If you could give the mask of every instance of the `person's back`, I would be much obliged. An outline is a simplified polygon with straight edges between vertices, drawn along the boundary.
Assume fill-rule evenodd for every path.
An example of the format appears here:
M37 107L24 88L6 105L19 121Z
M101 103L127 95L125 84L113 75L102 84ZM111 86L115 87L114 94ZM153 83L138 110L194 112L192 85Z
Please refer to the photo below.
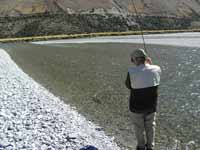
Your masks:
M160 67L154 65L144 64L145 65L140 65L135 67L129 68L128 72L130 77L131 85L130 110L133 112L139 112L143 113L147 112L149 113L154 112L156 111L157 103L157 90L158 90L157 86L159 85L160 81Z
M155 65L146 64L142 64L135 67L129 68L128 72L130 77L131 89L130 109L132 112L143 113L147 112L149 113L154 112L156 111L157 101L157 86L159 85L160 81L160 67Z
M130 74L131 86L134 89L146 88L149 87L158 86L160 82L160 74L161 70L159 66L147 64L142 64L135 67L129 68L128 73Z

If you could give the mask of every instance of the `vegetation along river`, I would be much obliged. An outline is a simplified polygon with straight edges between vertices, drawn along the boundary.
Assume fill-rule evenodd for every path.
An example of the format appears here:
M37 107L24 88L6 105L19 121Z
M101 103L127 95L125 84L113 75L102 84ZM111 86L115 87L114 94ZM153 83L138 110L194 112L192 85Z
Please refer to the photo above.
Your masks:
M27 43L19 43L15 44L0 44L11 56L14 61L27 73L35 80L43 85L51 92L58 96L67 103L76 107L78 111L94 122L100 125L106 131L107 135L114 136L117 142L122 149L132 149L135 144L134 129L133 127L132 116L128 109L128 100L129 92L125 87L124 83L128 67L131 66L129 55L134 48L142 47L140 44L114 43L62 44L55 44L39 45ZM152 58L154 63L160 65L162 69L162 80L159 91L159 109L157 118L156 137L156 145L157 149L162 150L168 149L172 150L178 147L183 150L188 144L190 149L200 149L200 94L199 90L200 86L200 48L182 47L154 45L147 45L148 52Z

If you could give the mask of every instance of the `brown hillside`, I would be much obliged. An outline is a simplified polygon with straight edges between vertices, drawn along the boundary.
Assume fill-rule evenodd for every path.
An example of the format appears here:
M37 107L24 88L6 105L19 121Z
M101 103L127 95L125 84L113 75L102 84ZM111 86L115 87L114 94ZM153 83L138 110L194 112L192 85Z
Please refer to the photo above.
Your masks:
M95 13L93 12L100 13L134 13L134 8L132 4L131 0L28 0L30 1L24 0L20 0L16 1L10 0L0 0L0 11L1 15L11 15L28 14L35 13L52 12L63 11L73 13L82 13L89 12ZM146 15L152 15L173 16L189 16L200 15L200 0L133 0L139 13L142 13ZM101 9L101 11L97 10Z

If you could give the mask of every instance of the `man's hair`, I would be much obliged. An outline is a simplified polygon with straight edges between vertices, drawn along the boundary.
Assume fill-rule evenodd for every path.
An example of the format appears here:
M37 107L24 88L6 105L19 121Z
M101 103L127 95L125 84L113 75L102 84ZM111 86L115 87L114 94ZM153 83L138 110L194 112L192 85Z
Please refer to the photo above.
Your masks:
M146 59L144 58L146 57L137 57L135 58L135 62L138 66L138 64L144 64Z

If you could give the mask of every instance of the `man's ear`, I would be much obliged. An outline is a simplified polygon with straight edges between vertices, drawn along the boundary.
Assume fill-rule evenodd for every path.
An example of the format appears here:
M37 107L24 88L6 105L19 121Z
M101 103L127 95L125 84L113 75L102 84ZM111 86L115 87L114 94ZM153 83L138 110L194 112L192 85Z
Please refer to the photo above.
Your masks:
M134 60L131 56L131 62L134 63Z

